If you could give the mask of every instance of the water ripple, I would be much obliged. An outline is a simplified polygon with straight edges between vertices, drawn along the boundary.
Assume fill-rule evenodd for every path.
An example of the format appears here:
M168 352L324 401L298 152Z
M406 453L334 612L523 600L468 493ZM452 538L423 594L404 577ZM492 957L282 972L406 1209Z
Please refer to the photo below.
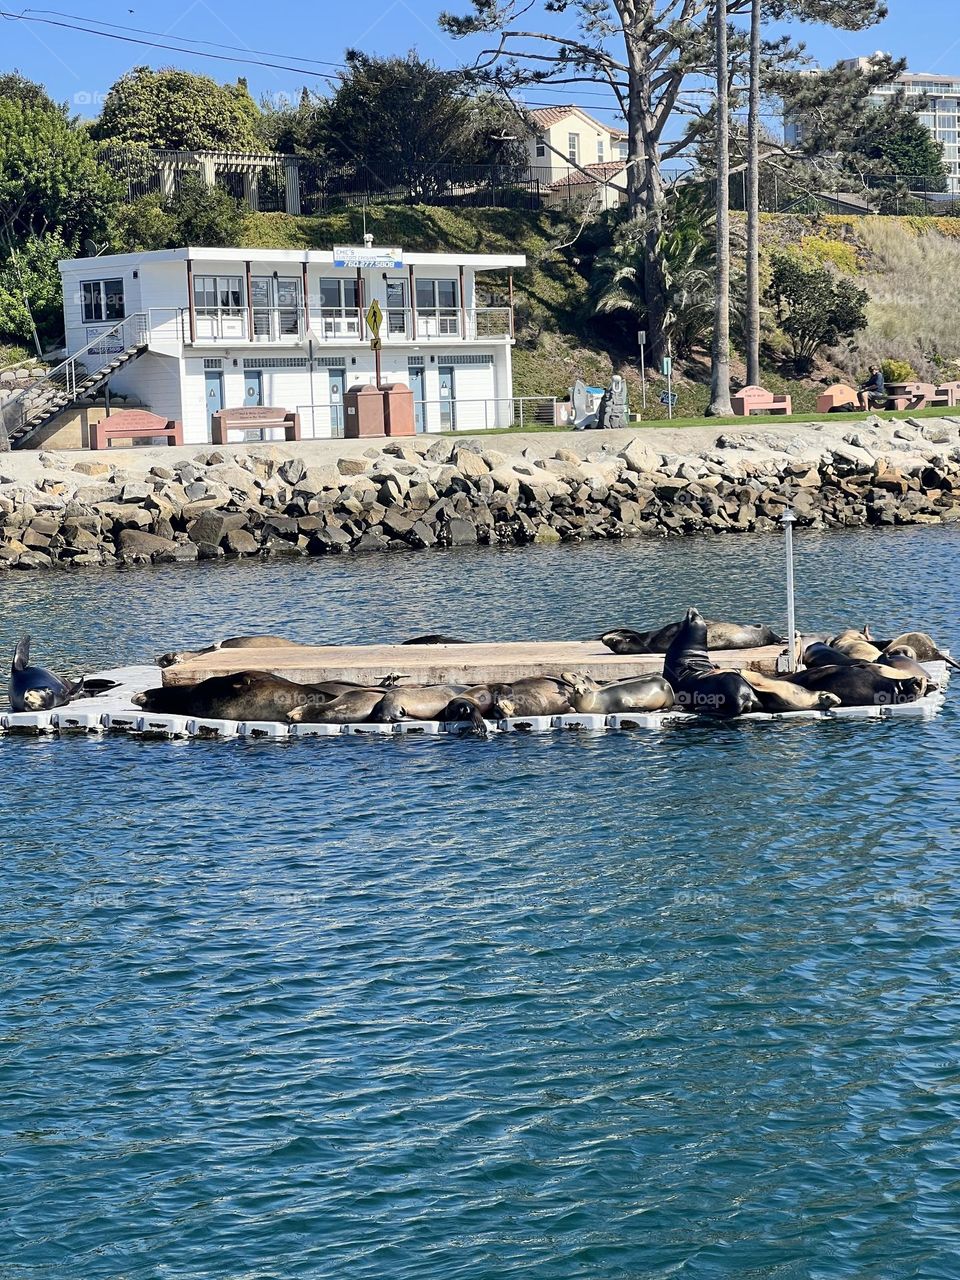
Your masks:
M960 1064L957 708L930 723L688 727L660 734L266 744L0 740L4 779L0 986L0 1274L13 1280L295 1279L624 1280L645 1277L956 1277ZM478 637L594 634L614 622L651 623L689 602L720 615L779 617L779 541L754 538L268 565L207 565L101 575L3 575L7 644L30 628L45 662L89 668L252 627L345 641L457 629ZM870 619L880 631L918 621L960 643L956 532L928 529L800 537L798 578L804 626Z

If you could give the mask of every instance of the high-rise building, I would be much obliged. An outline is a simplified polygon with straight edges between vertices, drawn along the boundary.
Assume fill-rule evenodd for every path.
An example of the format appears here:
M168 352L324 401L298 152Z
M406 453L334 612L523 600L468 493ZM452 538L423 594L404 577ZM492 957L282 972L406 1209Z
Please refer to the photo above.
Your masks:
M953 76L905 71L889 84L877 86L870 99L878 106L889 100L896 92L903 91L908 99L924 97L928 101L918 116L937 141L943 144L944 164L947 174L947 191L960 194L960 134L958 130L958 114L960 110L960 76ZM802 136L803 126L801 121L786 119L785 124L785 140L789 144L798 142ZM873 61L872 56L846 60L841 65L846 68L868 71Z

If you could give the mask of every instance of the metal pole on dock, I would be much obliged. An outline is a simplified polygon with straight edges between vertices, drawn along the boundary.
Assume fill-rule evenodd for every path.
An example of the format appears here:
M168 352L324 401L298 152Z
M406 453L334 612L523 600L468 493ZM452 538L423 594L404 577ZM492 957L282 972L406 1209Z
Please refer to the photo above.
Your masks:
M795 601L795 589L793 555L793 528L796 518L792 510L787 508L780 519L785 535L787 613L788 669L791 673L797 670Z

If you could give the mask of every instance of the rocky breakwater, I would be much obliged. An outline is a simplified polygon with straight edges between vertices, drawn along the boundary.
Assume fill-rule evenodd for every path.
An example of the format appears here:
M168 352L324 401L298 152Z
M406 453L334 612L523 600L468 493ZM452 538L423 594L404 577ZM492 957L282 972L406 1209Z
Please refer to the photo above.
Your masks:
M947 522L960 519L960 419L938 419L844 431L835 421L794 436L785 431L749 429L710 433L710 444L685 452L661 452L652 445L659 432L641 432L617 448L598 435L570 439L586 456L548 436L514 454L496 446L507 439L423 439L369 448L365 454L338 458L329 446L322 462L293 445L199 452L190 459L136 466L134 451L124 452L122 465L106 456L35 455L30 478L0 475L0 567L24 569L171 562L229 557L317 555L484 544L551 543L592 539L771 531L789 503L801 524L817 528Z

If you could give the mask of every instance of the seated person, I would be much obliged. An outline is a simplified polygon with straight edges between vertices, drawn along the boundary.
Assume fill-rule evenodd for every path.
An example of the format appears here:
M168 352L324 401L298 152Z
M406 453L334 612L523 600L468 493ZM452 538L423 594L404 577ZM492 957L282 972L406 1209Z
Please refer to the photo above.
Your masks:
M870 372L870 376L866 383L861 386L858 391L858 399L859 407L863 410L867 410L871 407L884 407L887 399L884 376L882 370L879 366L872 366Z

